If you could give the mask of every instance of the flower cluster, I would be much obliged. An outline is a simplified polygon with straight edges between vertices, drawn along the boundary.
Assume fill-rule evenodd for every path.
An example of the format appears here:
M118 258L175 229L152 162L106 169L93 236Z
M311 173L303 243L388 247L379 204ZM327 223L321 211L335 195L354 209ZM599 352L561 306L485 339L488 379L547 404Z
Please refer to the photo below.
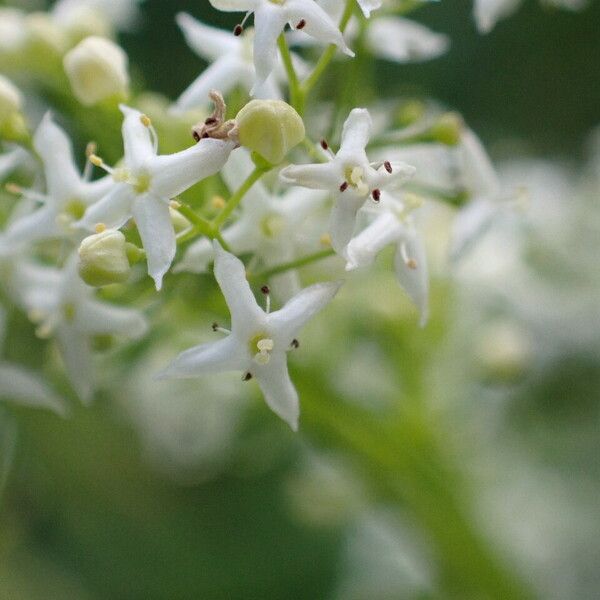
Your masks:
M394 271L399 283L419 311L422 326L429 319L427 242L428 216L439 205L459 207L452 253L458 258L514 197L501 197L497 176L480 142L458 116L426 102L403 99L392 105L336 109L335 103L310 99L332 60L350 61L355 54L351 47L386 61L407 62L433 59L449 49L448 38L402 16L421 3L372 0L209 0L214 9L246 14L230 33L181 14L176 19L189 46L210 64L174 103L132 94L126 53L110 38L117 31L135 24L139 2L122 0L110 2L60 0L49 13L28 14L14 9L0 9L0 64L26 88L59 99L56 112L47 112L33 131L28 127L36 112L26 109L21 90L6 77L0 77L0 133L4 142L0 173L15 200L0 237L0 256L6 297L29 317L39 338L55 339L73 387L81 399L88 402L94 394L93 348L100 335L139 339L146 334L151 308L141 272L144 268L159 293L166 278L213 272L231 313L231 329L215 324L213 330L225 338L186 350L158 375L162 378L189 378L221 371L239 371L244 381L256 379L268 405L296 430L300 400L288 373L287 355L299 347L298 331L336 296L344 275L369 266L388 245L394 247ZM0 392L16 398L27 393L28 401L56 408L64 406L34 378L3 362L0 366ZM95 115L78 134L106 139L106 132L121 125L122 143L107 150L89 142L82 171L70 137L60 123L81 114ZM506 11L505 2L477 2L475 11L480 28L486 30ZM319 264L319 278L331 280L303 287L307 266ZM182 126L192 128L186 148L179 133ZM224 95L239 109L236 116L228 115ZM265 310L257 302L254 294L264 296ZM133 299L126 289L144 290ZM283 306L271 312L271 299Z

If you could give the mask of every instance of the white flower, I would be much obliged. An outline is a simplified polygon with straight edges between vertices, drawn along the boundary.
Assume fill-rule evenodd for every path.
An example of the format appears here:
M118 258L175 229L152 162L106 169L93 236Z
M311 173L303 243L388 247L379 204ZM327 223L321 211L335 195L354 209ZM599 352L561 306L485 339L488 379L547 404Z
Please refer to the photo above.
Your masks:
M38 324L37 333L40 338L55 337L58 342L68 375L77 393L83 401L90 401L94 389L90 337L97 335L114 335L136 338L143 336L147 329L146 321L138 311L101 302L94 297L94 290L83 283L78 274L78 256L74 252L63 269L47 267L24 261L15 265L9 284L13 296L28 313L30 319Z
M24 406L49 409L62 416L66 415L66 407L64 401L47 387L41 378L36 374L21 366L0 360L0 399L7 400ZM5 312L0 308L0 346L3 345L5 334Z
M367 109L353 109L343 127L341 146L337 154L332 156L327 164L291 165L281 171L280 178L286 183L310 188L327 190L333 195L335 202L330 220L329 229L333 247L340 255L345 256L345 249L354 232L357 213L371 194L374 201L378 202L382 192L386 190L392 191L414 174L415 169L405 163L393 163L385 161L378 164L370 163L365 151L371 134L372 126L371 118Z
M23 101L21 92L11 81L0 74L0 126L4 125L12 116L21 111Z
M301 236L306 235L306 223L310 216L323 207L328 194L312 190L292 189L280 196L270 193L260 181L246 195L243 202L241 215L234 224L222 231L223 237L235 255L252 253L260 266L266 268L291 261L298 257L299 246L303 240ZM177 267L176 271L206 272L214 255L212 243L206 238L202 238L188 248L181 262ZM229 188L233 190L238 188L253 166L248 154L242 151L236 151L230 158L222 173ZM297 271L290 271L273 277L269 283L275 296L279 299L286 300L299 291L300 287Z
M265 82L274 69L277 59L277 39L288 23L293 28L300 29L312 37L325 44L335 44L345 53L350 56L354 56L353 52L347 47L342 34L327 13L313 0L209 0L216 9L225 11L254 13L254 25L255 29L254 46L254 60L256 71L256 84L259 85Z
M482 33L489 33L500 20L507 17L516 11L521 4L523 0L475 0L474 7L474 16L478 29ZM587 0L545 0L546 4L552 5L558 8L563 8L569 10L580 10L587 4Z
M121 110L125 116L122 130L125 156L121 165L113 171L94 156L95 163L110 171L117 184L103 199L87 211L79 225L92 231L101 223L110 228L121 228L132 216L136 224L147 256L148 273L155 281L157 291L161 289L163 276L168 271L176 252L175 233L170 216L169 201L199 181L219 171L223 166L235 146L235 142L212 139L204 139L192 147L172 155L157 155L157 139L148 118L137 110L121 105Z
M94 19L99 19L116 30L126 30L134 26L139 15L139 5L145 0L58 0L52 8L52 18L64 28L77 29L81 24L90 22Z
M8 8L4 7L0 9L0 52L5 53L14 53L19 51L25 43L27 37L25 19L25 13L21 10L13 8Z
M171 109L175 112L191 110L205 105L209 100L209 92L214 89L219 89L224 96L238 84L250 93L255 83L256 77L252 51L253 29L247 29L239 37L227 31L206 25L185 13L178 13L177 22L182 31L189 46L202 58L211 64L182 94ZM287 80L279 64L265 82L254 89L254 96L267 99L278 99L282 97L278 82ZM301 73L306 71L306 65L294 54L293 59L297 71Z
M400 284L420 311L421 326L426 324L428 317L428 302L429 288L427 258L423 241L415 226L411 212L421 204L408 193L402 204L389 197L383 199L384 211L368 226L348 244L347 251L348 262L346 266L347 271L371 265L380 251L390 244L396 244L397 248L394 262L396 275Z
M85 209L105 195L114 184L110 177L91 182L81 175L75 162L71 142L64 132L52 119L48 112L34 135L34 148L42 160L47 190L45 194L25 190L23 194L24 198L41 202L41 207L33 212L14 221L0 237L2 252L11 251L31 243L48 239L73 236L72 224L84 215Z
M6 145L7 151L0 155L0 181L4 181L7 177L16 171L22 170L28 174L34 174L37 168L37 164L33 156L27 151L20 146Z
M282 309L269 314L258 306L248 283L243 265L239 259L227 252L215 240L215 276L231 312L231 333L223 340L198 346L182 353L159 377L164 378L188 378L221 371L240 371L246 374L245 379L255 377L270 408L296 430L298 425L299 409L298 395L289 377L287 366L287 354L297 343L295 339L299 330L332 299L340 287L340 283L321 283L306 288L287 303Z

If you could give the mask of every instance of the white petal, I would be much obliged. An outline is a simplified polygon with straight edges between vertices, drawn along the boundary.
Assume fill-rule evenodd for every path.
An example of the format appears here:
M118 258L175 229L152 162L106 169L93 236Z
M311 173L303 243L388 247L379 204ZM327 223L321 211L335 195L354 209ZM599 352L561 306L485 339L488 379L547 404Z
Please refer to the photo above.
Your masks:
M223 249L216 240L214 244L215 254L215 276L222 291L231 314L232 328L234 332L240 332L240 337L245 337L244 333L256 328L260 328L266 321L264 312L257 304L246 277L244 265L238 258Z
M202 58L210 62L214 62L225 55L239 51L241 46L241 40L235 37L232 32L209 26L192 17L191 15L182 12L177 14L176 21L178 25L183 33L188 46Z
M68 377L80 399L87 405L92 399L94 388L94 382L92 356L88 338L75 328L66 324L62 324L56 332L61 353Z
M521 2L521 0L475 0L474 9L474 15L477 26L480 33L487 33L492 30L498 21L508 16L515 11Z
M446 35L435 33L425 26L410 20L398 17L375 18L367 30L368 45L377 57L400 63L424 61L436 58L447 51L450 44L449 39Z
M134 339L142 337L147 331L148 327L147 321L139 311L94 300L90 300L79 305L76 317L77 328L82 332L93 335L118 335Z
M142 121L143 115L140 111L121 104L120 109L124 116L124 120L122 126L122 134L124 146L125 163L128 168L135 170L144 167L149 160L156 155L154 144L149 128Z
M475 200L471 202L459 211L454 221L451 242L450 256L453 261L459 261L473 246L492 226L495 218L499 214L500 206L485 198Z
M289 376L287 365L287 358L285 352L274 354L268 364L264 366L257 366L253 371L268 406L280 417L289 424L293 431L297 431L299 415L299 400L297 392Z
M388 173L385 169L381 168L375 172L372 168L367 171L367 178L370 189L391 190L391 191L398 190L403 184L414 176L416 172L416 168L408 164L401 162L391 162L392 172Z
M44 166L44 170L49 196L58 200L59 202L71 198L78 191L81 181L80 174L75 164L71 142L63 130L54 123L50 114L46 113L34 136L34 147L42 159Z
M86 205L90 205L98 201L112 191L116 184L111 175L106 175L106 176L91 182L86 182L82 184L79 199L83 201Z
M209 0L210 4L215 8L222 11L229 12L245 12L253 10L257 4L257 0Z
M66 416L67 411L64 401L49 389L40 377L26 369L20 366L4 363L0 363L0 398L7 400L12 401L24 406L38 408L43 408L51 410L62 416Z
M196 183L205 178L216 173L222 169L235 146L235 142L212 139L204 139L193 146L175 154L160 156L153 159L151 165L152 173L151 190L154 195L167 200L180 194Z
M218 341L200 345L183 352L165 369L157 375L157 379L173 379L192 378L217 372L232 371L243 371L248 363L248 358L244 356L239 342L235 336L231 335Z
M352 58L354 54L347 46L343 36L336 24L332 21L331 17L314 1L300 0L286 0L285 5L285 11L287 14L287 19L294 28L301 20L305 20L305 25L302 29L302 31L317 40L325 44L335 44L343 52Z
M403 235L404 231L397 217L389 212L385 212L379 216L367 227L358 235L351 240L347 247L346 252L348 262L346 268L347 271L362 267L371 266L379 252L388 245L397 241Z
M268 2L260 5L254 14L255 33L253 46L254 52L254 61L256 72L256 84L260 85L270 76L276 64L277 56L277 39L285 27L286 21L286 14L281 6Z
M141 238L146 254L148 270L148 274L154 279L157 291L161 289L163 277L170 267L176 252L176 238L170 215L169 204L149 194L137 198L133 205L133 216Z
M333 249L342 257L346 257L346 248L352 237L356 226L356 219L358 211L364 202L364 199L351 198L348 196L337 200L332 210L329 221L329 232L331 239Z
M3 247L8 252L15 249L13 245L21 246L39 241L62 236L65 232L60 229L56 222L57 214L56 210L49 206L40 208L32 213L12 223L3 236Z
M491 197L497 195L500 191L501 187L499 178L489 157L482 143L472 130L467 129L462 133L460 149L462 160L462 168L465 179L466 187L472 192L478 195L486 195Z
M382 0L357 0L358 3L365 16L365 17L369 18L372 11L381 8L382 4Z
M34 159L27 151L20 147L16 147L0 155L0 181L2 181L12 173L18 169L23 169L29 172L35 171L36 164Z
M133 201L136 198L132 189L128 184L118 184L102 199L87 209L84 217L75 225L93 232L96 225L100 223L105 224L107 228L120 228L131 218Z
M330 190L336 190L343 182L338 169L333 162L322 164L291 165L281 170L279 176L280 180L287 184L296 185L313 189Z
M240 59L234 56L223 56L203 71L201 75L183 92L171 109L174 113L187 111L207 106L210 102L208 94L213 90L219 90L223 95L227 95L244 77L248 68Z
M373 123L370 115L367 109L357 108L352 110L345 122L343 128L341 140L341 152L350 154L356 152L362 153L366 147L371 136Z
M331 282L327 283L319 283L305 288L289 301L279 310L268 315L268 324L276 339L276 343L282 344L287 348L298 332L308 321L331 301L337 293L343 282Z
M395 258L395 271L400 284L407 293L420 312L420 322L421 326L425 325L428 319L429 313L429 279L427 258L424 245L422 240L415 230L408 229L404 240L407 258L416 261L416 268L410 268L406 263L399 245Z

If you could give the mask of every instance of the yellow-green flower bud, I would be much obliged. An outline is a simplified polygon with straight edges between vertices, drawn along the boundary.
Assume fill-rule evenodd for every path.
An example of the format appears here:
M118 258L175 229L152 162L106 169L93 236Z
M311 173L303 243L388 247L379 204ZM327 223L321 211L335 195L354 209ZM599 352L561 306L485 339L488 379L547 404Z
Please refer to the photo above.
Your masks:
M433 140L448 146L455 146L459 144L464 125L461 116L455 113L444 113L430 129L430 135Z
M22 102L22 96L20 92L13 83L2 75L0 75L0 128L4 125L16 115L21 112Z
M105 230L84 239L80 245L79 252L80 261L79 266L79 274L83 281L89 285L99 287L116 283L123 283L128 279L131 269L127 254L127 246L125 236L118 230Z
M91 106L112 98L123 98L127 96L129 84L129 77L127 69L128 59L124 51L115 43L107 39L95 36L90 36L82 41L64 56L64 67L74 93L78 100L84 105Z
M236 119L240 144L259 155L272 165L276 165L282 162L287 153L305 138L305 129L302 119L293 107L280 100L251 100L238 114Z

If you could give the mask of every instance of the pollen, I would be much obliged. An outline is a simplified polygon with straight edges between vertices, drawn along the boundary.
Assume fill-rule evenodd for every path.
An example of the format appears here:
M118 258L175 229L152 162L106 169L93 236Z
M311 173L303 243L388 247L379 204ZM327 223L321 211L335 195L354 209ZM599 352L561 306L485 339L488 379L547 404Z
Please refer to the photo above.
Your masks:
M107 228L105 224L103 223L97 223L94 228L95 232L98 234L100 234L104 232Z
M148 128L149 128L152 126L152 122L150 118L147 115L143 114L140 116L140 120L143 125Z
M94 166L98 167L102 167L104 166L104 162L100 157L93 153L89 155L88 159Z
M221 210L225 207L226 203L225 199L222 196L216 195L212 197L211 202L212 207L217 210Z

